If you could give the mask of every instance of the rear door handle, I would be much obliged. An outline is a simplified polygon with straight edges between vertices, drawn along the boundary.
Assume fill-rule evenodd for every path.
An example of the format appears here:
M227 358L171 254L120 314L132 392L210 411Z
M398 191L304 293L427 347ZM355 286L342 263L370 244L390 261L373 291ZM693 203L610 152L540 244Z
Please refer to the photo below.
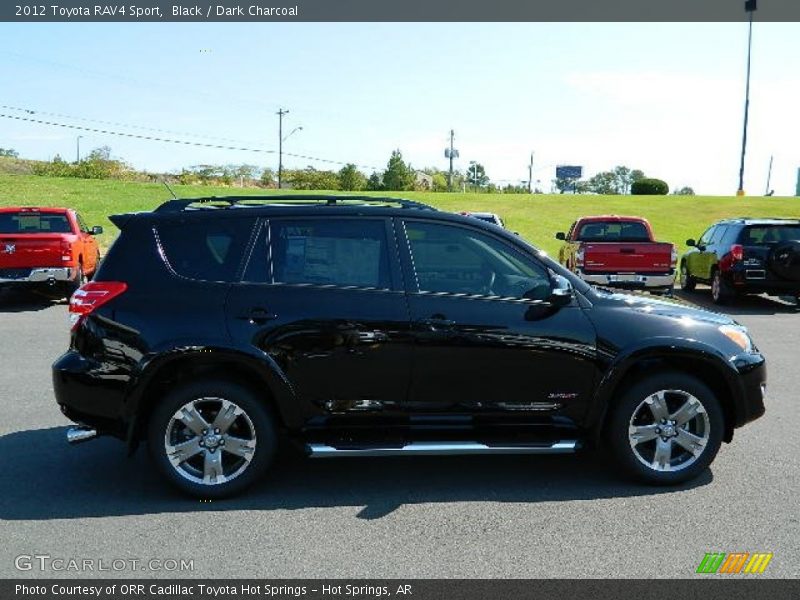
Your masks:
M262 324L268 321L278 319L277 315L263 308L255 307L238 317L239 319L248 321L255 324Z
M427 327L432 330L442 329L446 329L451 328L456 325L456 321L448 319L443 316L439 315L434 315L434 316L421 320L421 323Z

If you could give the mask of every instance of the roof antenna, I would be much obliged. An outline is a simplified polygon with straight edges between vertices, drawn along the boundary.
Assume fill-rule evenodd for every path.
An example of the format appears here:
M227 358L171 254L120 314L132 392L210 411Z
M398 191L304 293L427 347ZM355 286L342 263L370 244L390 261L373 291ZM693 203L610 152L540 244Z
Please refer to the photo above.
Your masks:
M165 186L170 193L174 199L178 199L177 195L174 192L167 183L166 180L162 180L163 185Z

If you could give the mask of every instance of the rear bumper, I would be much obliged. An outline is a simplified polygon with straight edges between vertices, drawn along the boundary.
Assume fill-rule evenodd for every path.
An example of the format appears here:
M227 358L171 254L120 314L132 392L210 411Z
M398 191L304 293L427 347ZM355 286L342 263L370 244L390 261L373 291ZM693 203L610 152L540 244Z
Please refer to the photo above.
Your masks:
M728 272L726 278L729 284L737 291L752 293L766 293L776 295L796 295L800 294L800 281L794 281L777 278L768 271L760 268L748 268L744 269L738 269Z
M640 274L600 273L587 273L579 269L576 274L584 281L591 284L628 289L663 289L673 287L675 280L675 271L668 273Z
M71 281L74 277L73 269L66 267L41 267L43 268L19 269L0 269L0 284L41 284Z

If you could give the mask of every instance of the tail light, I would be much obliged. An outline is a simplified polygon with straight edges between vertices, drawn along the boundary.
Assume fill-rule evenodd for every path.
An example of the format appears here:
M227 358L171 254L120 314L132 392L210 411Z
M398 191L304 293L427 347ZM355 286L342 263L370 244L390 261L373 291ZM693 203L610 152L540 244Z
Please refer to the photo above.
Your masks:
M576 252L575 257L575 267L584 267L584 262L585 250L583 247L579 247Z
M733 244L730 248L731 257L733 261L742 261L744 257L744 249L742 245L738 244Z
M68 241L63 241L62 239L60 246L60 252L62 256L62 261L67 262L72 260L71 245Z
M70 299L69 308L69 320L72 330L75 330L83 319L95 310L126 291L128 283L111 281L93 281L87 283L82 286L74 293Z
M677 248L673 245L671 252L671 268L673 269L676 267L678 258L678 253Z

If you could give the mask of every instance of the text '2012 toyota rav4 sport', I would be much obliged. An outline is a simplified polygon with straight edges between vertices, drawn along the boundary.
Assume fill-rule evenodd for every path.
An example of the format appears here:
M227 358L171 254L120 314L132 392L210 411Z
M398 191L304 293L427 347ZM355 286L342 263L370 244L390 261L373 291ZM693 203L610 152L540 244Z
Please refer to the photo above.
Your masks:
M712 462L723 441L731 441L734 429L764 414L765 363L745 329L728 317L670 302L593 288L512 233L472 218L441 212L411 201L354 197L276 196L169 201L153 212L111 217L121 232L93 281L83 286L71 299L71 347L53 366L55 393L64 415L81 425L67 433L73 443L104 434L122 438L132 450L145 439L157 469L182 490L207 498L240 492L268 469L275 453L277 431L284 430L313 457L462 454L533 454L573 452L581 446L607 448L623 470L645 482L671 485L694 477Z

